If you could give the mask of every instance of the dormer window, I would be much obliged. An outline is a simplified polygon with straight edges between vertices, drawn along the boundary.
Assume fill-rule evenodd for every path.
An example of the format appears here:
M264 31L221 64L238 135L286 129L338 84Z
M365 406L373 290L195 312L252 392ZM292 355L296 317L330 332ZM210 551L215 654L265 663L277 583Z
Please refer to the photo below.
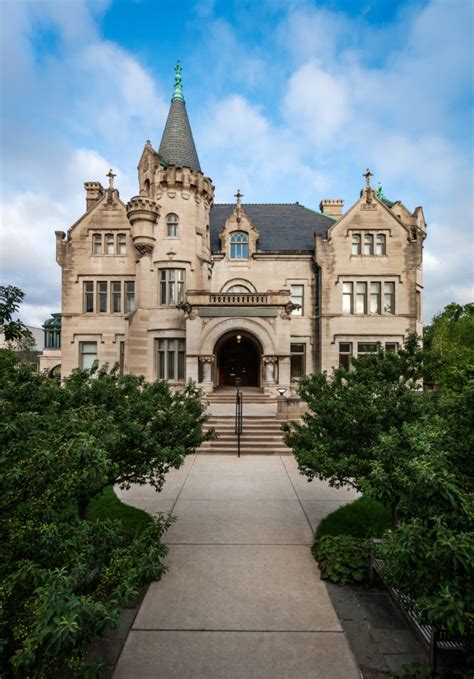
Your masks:
M248 259L248 233L241 231L236 231L230 234L230 259L239 260Z
M178 216L173 213L168 214L166 219L167 227L167 237L178 237Z

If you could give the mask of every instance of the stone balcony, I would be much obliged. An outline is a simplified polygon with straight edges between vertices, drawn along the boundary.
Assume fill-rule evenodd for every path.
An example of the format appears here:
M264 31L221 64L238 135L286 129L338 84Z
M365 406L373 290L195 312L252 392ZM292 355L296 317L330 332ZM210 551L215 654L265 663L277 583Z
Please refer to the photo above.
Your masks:
M248 293L237 293L227 292L211 293L191 290L187 292L187 302L194 307L221 306L253 306L284 307L290 302L290 291L286 290Z

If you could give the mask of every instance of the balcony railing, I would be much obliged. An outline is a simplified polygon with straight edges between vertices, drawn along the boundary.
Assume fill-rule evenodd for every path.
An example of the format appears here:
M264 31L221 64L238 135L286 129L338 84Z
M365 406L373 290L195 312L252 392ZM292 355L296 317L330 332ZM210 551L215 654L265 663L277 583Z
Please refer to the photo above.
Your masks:
M267 304L268 302L269 295L265 293L218 293L209 295L209 304L226 305L256 305Z

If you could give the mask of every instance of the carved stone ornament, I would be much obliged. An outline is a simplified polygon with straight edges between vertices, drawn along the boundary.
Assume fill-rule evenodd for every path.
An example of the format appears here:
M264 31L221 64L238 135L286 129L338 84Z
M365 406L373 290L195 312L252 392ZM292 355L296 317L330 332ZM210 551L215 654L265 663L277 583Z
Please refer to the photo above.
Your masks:
M199 362L204 363L212 363L216 360L215 359L214 355L209 355L205 356L199 356Z
M196 318L196 314L193 312L192 305L188 302L183 302L179 304L178 304L176 308L184 311L185 317L186 319L193 320Z
M263 356L263 358L262 359L264 364L274 364L278 363L278 356Z
M135 243L135 247L138 252L139 252L140 256L149 255L151 255L153 251L153 246L149 244L138 243Z
M284 320L289 320L293 311L294 311L301 308L301 305L297 304L294 304L294 303L290 301L290 302L286 304L283 311L281 312L280 317Z

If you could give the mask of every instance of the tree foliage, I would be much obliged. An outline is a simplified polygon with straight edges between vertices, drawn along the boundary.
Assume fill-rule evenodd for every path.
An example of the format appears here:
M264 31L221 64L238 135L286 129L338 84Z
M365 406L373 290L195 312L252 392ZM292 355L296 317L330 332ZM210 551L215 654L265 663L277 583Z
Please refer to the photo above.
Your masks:
M160 539L169 524L169 519L158 518L139 535L130 536L117 521L96 523L84 520L86 505L107 486L150 483L159 492L169 468L178 468L184 460L204 439L202 424L205 418L199 394L191 383L182 392L172 393L166 382L147 383L141 378L94 367L92 371L78 371L66 379L62 387L23 364L8 350L0 350L0 542L2 546L0 561L0 636L4 661L0 675L19 677L51 677L66 662L83 676L80 663L88 644L108 627L117 623L121 605L137 593L139 587L161 576L165 551Z
M18 319L14 320L13 316L18 310L25 296L23 291L14 286L0 286L0 328L3 332L7 342L19 340L23 338L31 338L31 333L27 327Z

